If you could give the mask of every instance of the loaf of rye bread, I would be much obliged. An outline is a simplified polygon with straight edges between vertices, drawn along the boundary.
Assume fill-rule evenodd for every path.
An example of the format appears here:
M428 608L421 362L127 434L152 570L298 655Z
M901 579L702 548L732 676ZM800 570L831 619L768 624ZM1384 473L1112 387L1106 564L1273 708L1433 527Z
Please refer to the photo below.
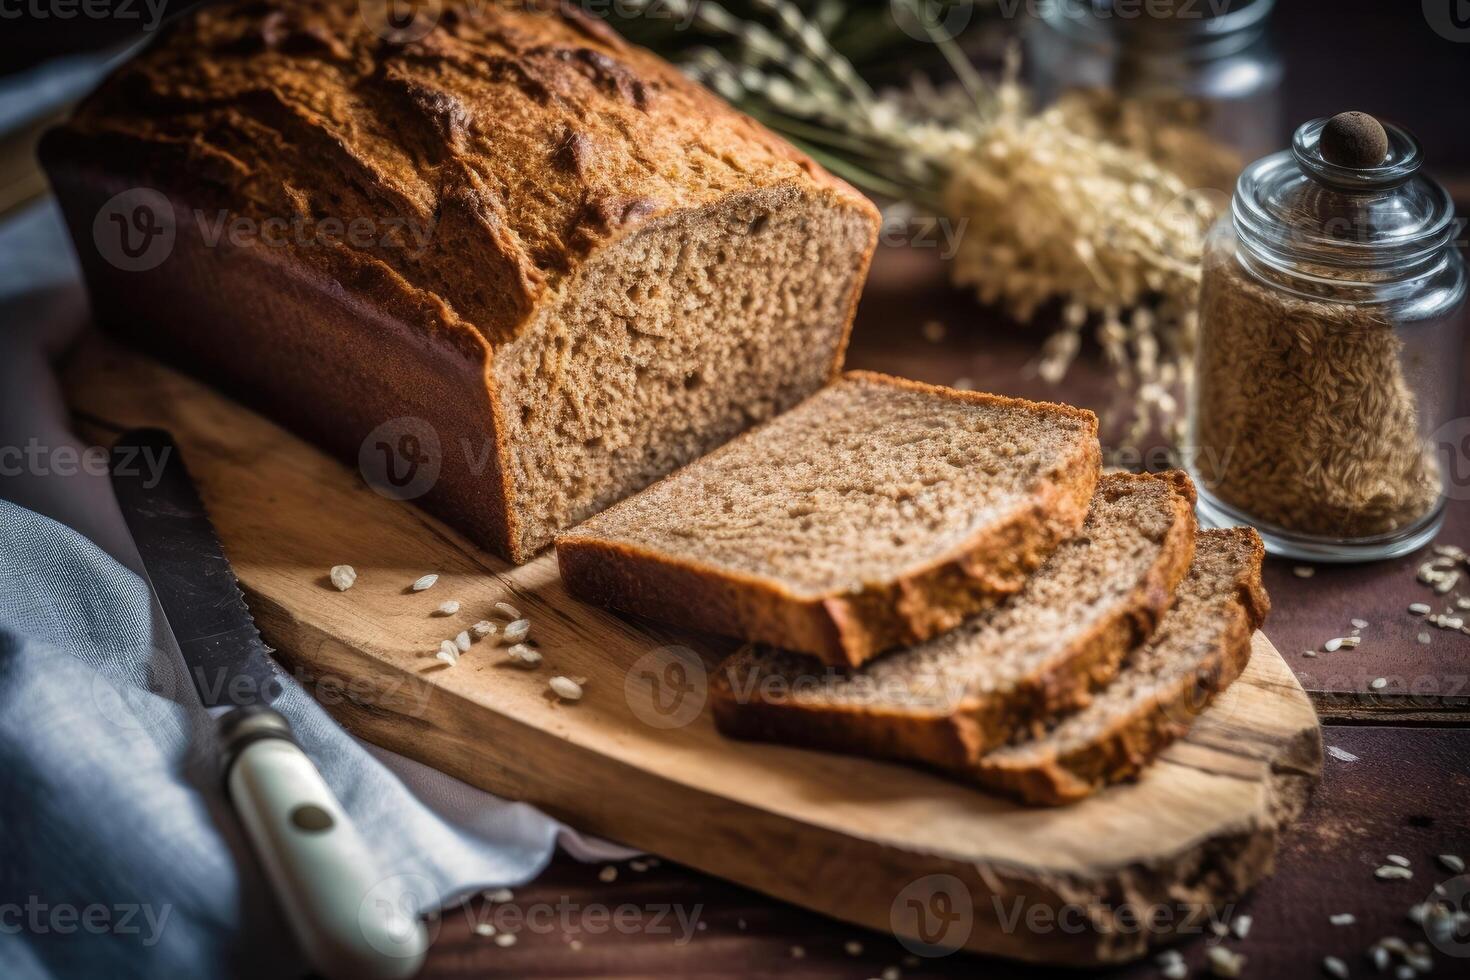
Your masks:
M850 372L800 405L558 537L557 554L563 582L578 598L668 622L801 650L843 669L858 666L881 651L933 637L1021 589L1032 571L1081 526L1101 468L1096 417L1076 408L944 388L867 372Z
M1195 546L1194 487L1185 474L1176 472L1160 476L1116 474L1101 477L1081 531L1061 545L1012 599L927 642L880 657L849 674L833 672L811 657L767 645L751 645L726 658L711 678L709 691L717 726L727 735L912 762L967 775L980 757L1056 715L1084 705L1094 689L1112 680L1125 656L1154 630L1191 562Z
M796 403L836 374L879 222L870 202L770 133L570 4L452 0L416 7L411 22L394 23L374 0L226 0L185 16L46 137L41 151L84 268L96 317L118 334L202 375L361 465L378 490L422 501L481 543L517 561L526 561L562 530Z

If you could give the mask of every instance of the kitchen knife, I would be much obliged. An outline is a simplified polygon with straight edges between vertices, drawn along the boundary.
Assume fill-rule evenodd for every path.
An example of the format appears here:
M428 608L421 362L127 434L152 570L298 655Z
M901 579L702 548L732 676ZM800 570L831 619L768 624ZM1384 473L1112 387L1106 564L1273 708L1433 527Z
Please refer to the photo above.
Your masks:
M283 690L275 665L253 622L232 570L172 437L160 429L126 432L113 447L111 472L114 490L155 593L182 652L184 663L201 700L217 719L226 789L295 935L314 967L328 977L392 980L413 975L421 966L428 943L426 928L387 893L367 845L313 764L295 741L286 718L269 706Z

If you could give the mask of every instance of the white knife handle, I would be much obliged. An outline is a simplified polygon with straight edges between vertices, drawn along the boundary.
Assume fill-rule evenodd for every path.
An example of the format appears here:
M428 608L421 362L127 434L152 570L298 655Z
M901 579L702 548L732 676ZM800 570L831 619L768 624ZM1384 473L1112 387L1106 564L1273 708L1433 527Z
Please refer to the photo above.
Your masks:
M405 908L376 868L368 847L310 760L291 738L285 720L274 711L255 708L236 712L246 717L243 724L226 724L225 743L230 758L226 775L227 791L270 881L292 931L314 967L327 977L396 980L414 975L422 965L428 945L427 930L411 909ZM272 733L278 726L285 734Z

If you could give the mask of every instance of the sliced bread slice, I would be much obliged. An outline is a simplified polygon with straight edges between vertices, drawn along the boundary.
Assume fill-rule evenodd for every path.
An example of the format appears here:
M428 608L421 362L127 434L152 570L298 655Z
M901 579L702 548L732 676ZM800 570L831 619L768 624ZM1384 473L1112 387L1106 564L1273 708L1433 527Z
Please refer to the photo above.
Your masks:
M932 386L865 372L851 372L782 415L557 538L560 575L570 591L579 598L664 621L800 650L845 668L859 665L880 651L930 638L1020 589L1030 573L1081 526L1101 468L1096 417L1085 410Z
M1195 717L1242 672L1250 656L1252 637L1270 609L1261 579L1264 546L1253 528L1202 531L1189 573L1177 591L1176 602L1150 641L1128 657L1117 677L1081 711L1062 717L1044 734L994 751L982 757L972 772L979 783L1030 803L1061 804L1083 798L1105 785L1136 776L1164 747L1188 730Z
M709 688L717 724L725 734L916 762L966 773L983 752L1002 744L1053 713L1078 706L1092 688L1111 679L1124 656L1154 629L1190 564L1195 541L1194 488L1183 472L1156 476L1109 475L1100 480L1081 533L1059 547L1014 598L923 644L878 658L851 674L839 673L806 656L767 646L749 646L729 657L715 673Z

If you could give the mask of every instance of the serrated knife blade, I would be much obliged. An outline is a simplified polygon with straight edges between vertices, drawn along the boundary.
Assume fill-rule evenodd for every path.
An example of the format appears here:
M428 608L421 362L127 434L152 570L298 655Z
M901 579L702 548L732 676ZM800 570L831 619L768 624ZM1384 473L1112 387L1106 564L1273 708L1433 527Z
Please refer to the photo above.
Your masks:
M113 446L111 468L114 492L157 597L180 648L191 679L205 707L270 705L283 690L268 648L262 640L231 568L178 449L167 431L141 428L127 433Z
M114 446L111 461L114 492L200 699L209 707L230 706L217 716L218 743L227 795L257 854L294 936L317 972L334 980L405 980L419 970L429 942L424 922L407 913L396 882L406 876L383 878L369 845L296 739L286 718L270 706L285 688L255 626L233 572L172 437L160 429L142 429L125 433Z

